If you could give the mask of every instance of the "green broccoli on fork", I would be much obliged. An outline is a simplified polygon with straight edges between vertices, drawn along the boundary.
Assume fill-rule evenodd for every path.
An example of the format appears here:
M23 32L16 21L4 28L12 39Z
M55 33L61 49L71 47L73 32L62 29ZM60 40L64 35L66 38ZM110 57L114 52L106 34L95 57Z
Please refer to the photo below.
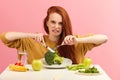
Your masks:
M51 52L51 51L46 52L45 56L45 60L48 65L57 64L59 65L62 64L62 63L64 59L64 57L59 56L57 49L55 52Z

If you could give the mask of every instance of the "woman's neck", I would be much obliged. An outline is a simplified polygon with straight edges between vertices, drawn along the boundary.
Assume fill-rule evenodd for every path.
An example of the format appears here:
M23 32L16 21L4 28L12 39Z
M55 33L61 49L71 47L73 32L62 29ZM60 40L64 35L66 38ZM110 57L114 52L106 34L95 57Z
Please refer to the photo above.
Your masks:
M59 36L50 36L49 34L49 40L53 42L58 42L59 38Z

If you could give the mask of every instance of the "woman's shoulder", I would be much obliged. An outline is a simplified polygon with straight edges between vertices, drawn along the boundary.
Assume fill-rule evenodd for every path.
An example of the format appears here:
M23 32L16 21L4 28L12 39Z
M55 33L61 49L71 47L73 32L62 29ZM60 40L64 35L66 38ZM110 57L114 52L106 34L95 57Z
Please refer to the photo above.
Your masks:
M4 32L0 33L0 40L4 41L2 42L6 42L9 41L5 38L5 34L8 32Z

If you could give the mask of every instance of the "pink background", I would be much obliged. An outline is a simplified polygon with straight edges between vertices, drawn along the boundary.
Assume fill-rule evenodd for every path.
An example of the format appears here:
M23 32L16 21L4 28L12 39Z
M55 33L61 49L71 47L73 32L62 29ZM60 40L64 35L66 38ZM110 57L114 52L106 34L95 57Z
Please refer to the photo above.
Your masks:
M106 72L110 77L113 80L119 80L120 78L120 76L118 75L120 72L120 48L118 48L120 45L120 38L118 34L120 34L120 1L118 0L0 0L0 33L7 31L12 31L31 32L44 32L42 25L43 20L46 14L47 8L53 5L58 5L64 7L68 12L70 16L72 22L73 28L74 33L82 34L93 33L97 34L98 33L106 34L107 35L109 39L107 43L95 48L91 51L90 50L86 56L93 58L92 59L94 64L99 64ZM0 41L0 72L2 72L9 64L14 63L16 62L17 58L15 49L11 49L7 47Z

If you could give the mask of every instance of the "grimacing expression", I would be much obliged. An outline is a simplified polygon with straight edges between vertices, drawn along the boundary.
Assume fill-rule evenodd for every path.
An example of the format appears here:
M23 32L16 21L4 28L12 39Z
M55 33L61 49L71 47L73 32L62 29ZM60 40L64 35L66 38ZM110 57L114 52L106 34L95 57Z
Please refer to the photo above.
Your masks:
M60 36L60 35L62 31L62 16L60 14L56 13L51 13L49 16L49 21L48 19L47 24L49 31L49 35L56 36Z

